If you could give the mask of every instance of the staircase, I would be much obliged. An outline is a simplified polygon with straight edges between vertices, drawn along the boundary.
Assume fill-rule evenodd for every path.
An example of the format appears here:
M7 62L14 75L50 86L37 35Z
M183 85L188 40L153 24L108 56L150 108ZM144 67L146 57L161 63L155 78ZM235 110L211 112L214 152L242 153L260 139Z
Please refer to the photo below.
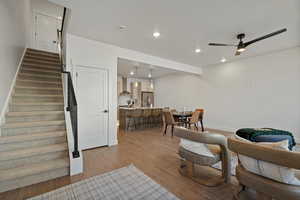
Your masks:
M62 84L58 54L51 53L32 49L27 49L14 88L14 92L10 101L9 110L6 114L5 119L5 124L1 126L0 147L0 192L2 192L37 183L63 176L69 175L69 160L64 114L64 108Z

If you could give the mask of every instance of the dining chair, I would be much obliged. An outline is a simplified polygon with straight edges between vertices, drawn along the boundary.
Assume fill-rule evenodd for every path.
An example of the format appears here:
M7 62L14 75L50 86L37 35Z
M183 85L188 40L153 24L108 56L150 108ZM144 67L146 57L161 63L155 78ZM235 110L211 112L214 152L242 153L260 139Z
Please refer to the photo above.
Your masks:
M227 147L227 139L224 135L213 133L208 134L206 133L200 133L194 130L187 129L183 127L176 127L174 131L175 136L179 137L181 140L178 153L181 158L181 162L180 166L179 171L182 175L190 178L200 184L207 186L217 186L224 183L230 183L231 179L231 156L229 151ZM222 176L210 178L203 176L205 172L197 170L199 166L209 167L221 161Z
M176 122L171 111L165 110L163 111L164 123L165 127L164 128L164 135L166 135L166 133L168 126L169 126L173 127L171 129L171 132L173 137L174 127L176 125L180 125L180 122Z
M198 120L200 123L201 127L201 131L204 132L203 119L204 113L204 109L199 108L197 109L196 110L196 111L200 111L199 118L199 120Z
M247 142L234 138L228 138L228 148L232 151L238 154L239 160L238 166L236 168L236 177L240 185L235 190L234 195L235 199L243 199L239 197L243 192L250 188L256 192L256 199L263 200L281 199L284 200L295 200L300 199L300 187L299 183L300 173L300 153L295 151L290 151L279 148L274 148L267 146L263 146L258 143ZM271 175L278 173L278 177L285 178L292 180L298 179L297 184L289 184L278 181L259 174L262 169L269 172L267 173ZM250 165L249 159L253 159L256 164L252 166L258 166L260 170L256 173L251 172L249 166L244 166L240 156L244 156L244 164L248 162ZM260 166L262 163L270 168L265 168ZM292 175L291 170L294 174L294 178ZM245 162L246 158L247 162Z
M198 132L198 127L197 125L199 121L199 117L201 112L199 110L195 110L192 115L191 117L187 118L186 123L188 128L191 128L191 125L195 125L194 126Z

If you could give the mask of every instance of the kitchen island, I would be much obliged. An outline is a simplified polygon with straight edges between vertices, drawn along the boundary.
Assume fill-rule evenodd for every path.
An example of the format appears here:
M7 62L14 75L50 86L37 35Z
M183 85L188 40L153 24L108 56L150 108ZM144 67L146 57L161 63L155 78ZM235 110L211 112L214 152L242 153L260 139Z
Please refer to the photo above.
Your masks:
M155 127L160 127L162 124L162 108L140 107L129 108L127 107L119 107L119 128L127 131L140 129L138 130L145 129Z

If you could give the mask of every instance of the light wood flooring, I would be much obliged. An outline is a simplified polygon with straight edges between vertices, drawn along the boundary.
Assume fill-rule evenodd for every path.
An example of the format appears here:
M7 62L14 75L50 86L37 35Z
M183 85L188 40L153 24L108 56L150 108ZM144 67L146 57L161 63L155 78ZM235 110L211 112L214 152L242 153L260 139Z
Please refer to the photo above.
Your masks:
M183 200L232 200L232 187L234 187L236 181L231 185L224 185L217 187L207 187L200 185L189 179L182 176L178 173L179 161L179 157L177 154L179 139L175 137L172 138L169 133L165 136L162 135L161 129L148 129L150 130L127 132L119 131L118 137L119 145L108 147L97 148L84 151L84 173L73 177L63 177L11 191L0 194L0 200L15 200L24 199L44 193L89 177L98 175L119 168L132 164L134 165L155 181ZM217 170L213 169L215 173L219 173Z

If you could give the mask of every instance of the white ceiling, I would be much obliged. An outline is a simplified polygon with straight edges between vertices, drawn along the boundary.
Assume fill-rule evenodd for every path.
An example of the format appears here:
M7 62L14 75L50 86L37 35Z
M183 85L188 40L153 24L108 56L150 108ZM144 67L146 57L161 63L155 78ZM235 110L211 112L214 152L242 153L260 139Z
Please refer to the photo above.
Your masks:
M69 32L73 34L131 49L180 62L196 66L203 66L218 63L222 57L226 57L230 61L236 59L263 54L269 52L292 47L300 45L300 0L294 0L190 0L186 1L182 0L90 0L75 0L71 1L61 0L58 2L63 2L72 9L72 17ZM277 30L283 28L288 28L287 32L269 39L262 41L251 46L239 57L233 56L235 50L230 47L208 47L208 42L237 43L236 34L242 32L246 34L245 42ZM151 34L156 30L161 33L160 39L154 39ZM196 47L202 48L202 53L198 54L193 53ZM117 28L121 25L126 25L127 29L121 31Z
M125 77L130 77L147 79L151 69L152 69L152 77L153 79L165 76L176 73L182 73L177 71L169 69L151 65L149 64L138 62L120 58L118 60L118 75ZM137 66L137 75L136 73L132 76L130 73L132 71L136 72L136 68Z

